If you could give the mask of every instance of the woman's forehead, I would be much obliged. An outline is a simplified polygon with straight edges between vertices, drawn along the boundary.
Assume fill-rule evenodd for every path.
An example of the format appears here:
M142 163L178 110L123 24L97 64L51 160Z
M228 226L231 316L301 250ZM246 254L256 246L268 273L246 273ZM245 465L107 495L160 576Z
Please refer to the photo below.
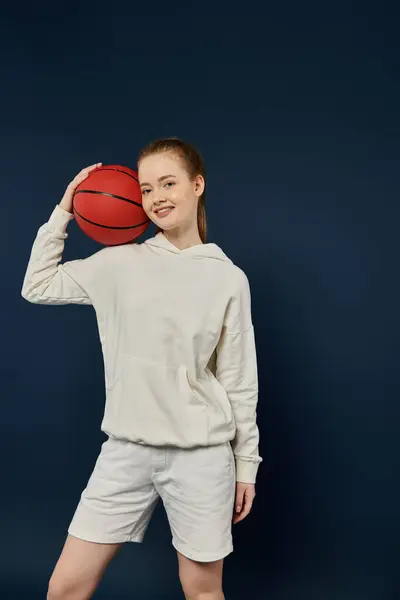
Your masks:
M157 181L159 177L171 174L177 176L181 175L183 170L179 162L176 158L167 155L167 153L152 155L144 158L140 163L138 169L139 180L142 181L151 182L151 180Z

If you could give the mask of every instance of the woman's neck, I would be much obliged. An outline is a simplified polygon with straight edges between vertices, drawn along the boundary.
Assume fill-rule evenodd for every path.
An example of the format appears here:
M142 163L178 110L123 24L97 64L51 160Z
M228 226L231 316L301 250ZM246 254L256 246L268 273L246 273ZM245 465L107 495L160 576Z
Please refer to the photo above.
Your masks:
M175 228L171 230L161 231L167 240L180 250L183 250L203 243L200 237L197 226L196 228L184 230L181 228Z

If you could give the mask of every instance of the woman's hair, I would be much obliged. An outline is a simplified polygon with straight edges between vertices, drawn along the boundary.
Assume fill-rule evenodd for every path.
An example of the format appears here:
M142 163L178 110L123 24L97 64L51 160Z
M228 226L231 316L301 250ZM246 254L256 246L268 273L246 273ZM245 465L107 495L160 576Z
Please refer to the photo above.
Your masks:
M155 140L146 145L140 152L138 158L137 163L148 156L165 152L171 152L180 160L182 165L186 170L191 181L199 174L206 178L204 162L198 151L192 146L176 137L169 137ZM197 218L199 233L202 242L206 244L207 234L207 227L205 205L205 190L199 198L198 203ZM157 233L164 230L157 226Z

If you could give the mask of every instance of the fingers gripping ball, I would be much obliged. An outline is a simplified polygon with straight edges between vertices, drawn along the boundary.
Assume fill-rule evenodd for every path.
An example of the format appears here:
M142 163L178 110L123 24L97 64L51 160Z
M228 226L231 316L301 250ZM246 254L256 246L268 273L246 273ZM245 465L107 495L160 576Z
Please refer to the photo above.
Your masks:
M109 246L118 245L132 242L144 232L151 223L143 208L142 199L137 172L127 167L116 165L104 165L90 172L87 178L78 185L75 191L73 199L73 212L77 223L84 233L101 244Z

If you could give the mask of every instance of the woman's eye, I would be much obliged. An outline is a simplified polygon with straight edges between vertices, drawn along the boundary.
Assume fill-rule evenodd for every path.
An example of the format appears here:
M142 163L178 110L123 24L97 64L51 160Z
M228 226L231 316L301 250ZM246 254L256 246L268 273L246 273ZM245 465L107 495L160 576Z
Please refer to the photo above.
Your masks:
M175 185L175 182L171 182L173 181L165 183L165 186L171 185ZM147 194L145 193L148 192L152 190L147 189L143 189L142 192L143 195Z

